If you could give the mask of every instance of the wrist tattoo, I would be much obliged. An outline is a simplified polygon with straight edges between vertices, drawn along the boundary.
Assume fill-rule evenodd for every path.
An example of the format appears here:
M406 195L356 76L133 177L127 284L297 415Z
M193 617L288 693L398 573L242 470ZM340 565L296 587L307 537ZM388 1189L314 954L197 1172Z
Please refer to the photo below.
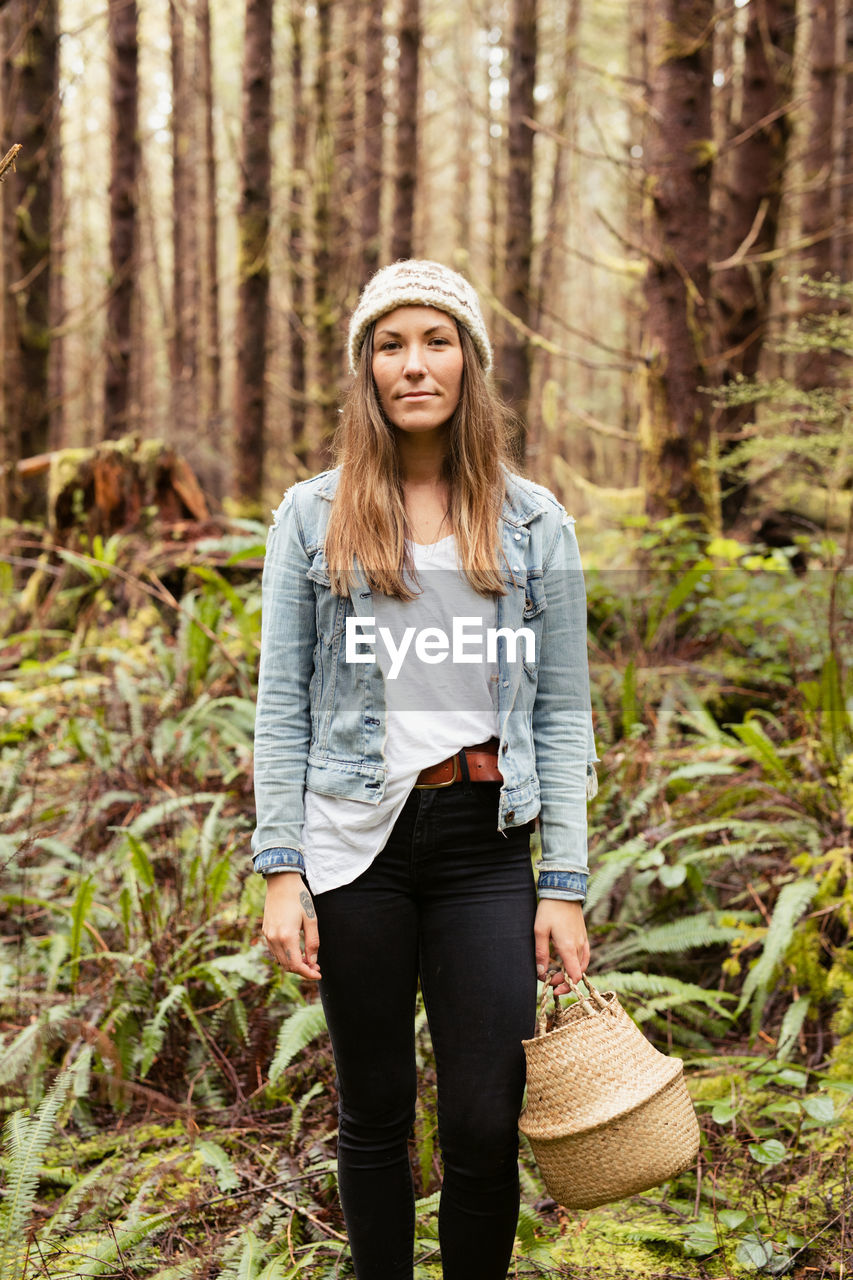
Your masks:
M304 912L307 917L313 919L315 916L315 911L310 894L306 891L302 891L300 894L300 900Z

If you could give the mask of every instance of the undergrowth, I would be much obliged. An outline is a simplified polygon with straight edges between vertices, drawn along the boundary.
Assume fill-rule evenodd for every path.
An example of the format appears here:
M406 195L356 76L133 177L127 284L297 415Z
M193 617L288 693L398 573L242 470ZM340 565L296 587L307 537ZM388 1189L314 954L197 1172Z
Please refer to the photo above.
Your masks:
M250 872L252 724L263 528L245 522L204 543L148 544L128 536L73 549L51 547L32 531L8 529L2 579L0 770L0 1086L5 1114L0 1269L3 1280L68 1276L267 1279L350 1275L336 1194L334 1069L317 997L271 965L258 935L264 884ZM614 990L656 1045L682 1056L704 1135L699 1165L666 1187L601 1210L568 1214L547 1199L527 1148L515 1266L518 1277L838 1275L850 1264L851 1188L847 1165L853 1085L853 961L850 954L853 750L850 586L831 544L768 553L695 535L684 521L636 529L642 570L589 572L593 683L602 786L589 811L593 873L587 910L596 985ZM417 1029L422 1088L411 1148L418 1198L418 1277L438 1277L437 1202L440 1173L430 1035L421 1009Z

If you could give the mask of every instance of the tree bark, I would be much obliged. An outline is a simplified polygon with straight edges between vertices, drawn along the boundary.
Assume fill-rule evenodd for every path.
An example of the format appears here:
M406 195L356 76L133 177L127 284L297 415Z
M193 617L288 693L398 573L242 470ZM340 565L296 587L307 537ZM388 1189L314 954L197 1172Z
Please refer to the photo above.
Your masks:
M537 0L514 0L509 92L508 154L509 160L504 275L501 293L503 305L524 325L529 326L531 317L532 208L534 132L527 122L534 116L537 45ZM498 374L506 397L524 425L526 421L530 387L530 349L525 338L505 322L503 339L499 349Z
M572 159L571 141L576 135L577 101L576 91L581 10L580 0L570 0L561 33L563 54L559 78L555 87L556 128L560 138L554 142L554 156L544 237L539 258L535 313L531 318L532 327L551 341L557 341L561 335L558 317L570 313L570 305L566 295L564 261L570 221L570 174ZM550 476L551 460L556 444L557 425L556 414L542 412L546 385L552 382L549 398L556 389L553 354L544 350L538 352L531 370L531 401L528 416L527 444L529 457L537 475ZM580 469L589 474L589 456ZM565 387L565 377L559 380Z
M203 283L200 313L203 328L202 347L204 362L203 395L203 414L207 443L214 447L219 431L222 413L220 316L219 293L217 185L217 164L215 144L212 49L210 7L209 0L198 0L198 34L200 50L200 82L203 105L203 165L204 187L203 204L204 250L200 261Z
M49 445L50 411L52 174L57 153L58 49L58 24L56 0L13 0L4 16L5 32L2 123L3 153L15 142L23 147L16 159L16 172L8 172L2 196L5 215L3 332L4 366L2 413L7 463L44 451ZM17 494L10 494L9 509L16 508Z
M420 23L420 0L403 0L399 32L399 49L396 142L396 182L392 232L391 260L413 257L414 253L414 208L417 188L418 134Z
M110 186L110 253L112 282L107 309L107 328L104 421L104 438L116 438L130 430L134 414L130 394L130 379L132 356L132 314L136 286L138 181L139 175L138 96L138 22L136 0L109 0L108 16L111 58L111 175Z
M841 225L841 180L837 165L841 152L840 137L841 133L838 54L838 13L836 0L818 0L810 9L809 113L808 135L804 147L806 158L805 185L801 207L801 232L807 244L800 261L801 270L819 281L839 264L838 246L845 229ZM830 351L817 351L800 358L797 378L799 385L809 390L832 382L834 361ZM813 298L802 301L802 315L815 314L827 309L825 299Z
M853 207L853 70L853 0L846 0L843 40L844 46L844 99L841 171L843 184L842 189L842 221L847 230L841 241L841 277L847 280L853 279Z
M270 140L271 114L272 0L246 0L243 77L242 168L241 194L238 213L239 267L237 334L237 362L235 378L235 427L236 461L234 476L235 497L245 502L260 502L263 489L264 459L265 382L268 317L270 204L271 198L271 159Z
M359 163L361 196L361 282L365 282L379 268L381 248L381 205L384 137L383 122L385 107L383 83L383 0L370 0L365 6L366 29L364 43L364 83L365 87L364 116Z
M720 195L714 257L723 264L714 281L716 344L721 357L717 376L728 382L740 375L750 378L756 374L765 337L773 263L751 260L776 248L790 129L787 109L791 101L797 0L752 0L747 13L740 117L730 123L731 149L718 167L716 190ZM753 414L752 406L732 406L720 412L716 428L723 452ZM747 493L727 477L723 513L728 524L737 518Z
M184 22L185 3L169 0L172 85L172 203L173 219L172 330L170 351L172 427L184 448L198 437L198 317L200 304L198 262L196 157L198 153L195 123L197 73L193 24Z
M317 348L318 400L323 416L319 447L312 456L312 464L323 465L325 448L332 429L331 410L336 401L339 376L337 333L339 302L335 297L332 274L334 258L333 242L332 191L334 172L334 139L330 121L331 16L332 0L317 0L317 56L314 86L315 152L313 193L314 197L314 324Z
M292 446L298 461L307 462L308 446L306 435L306 298L305 294L307 149L307 119L303 75L304 5L301 0L292 0L290 16L291 40L291 121L292 157L288 238L289 251L288 255L290 292L289 331L290 431Z
M651 254L645 282L646 326L645 336L646 396L641 427L642 473L648 515L657 519L678 512L703 515L716 525L716 487L709 466L709 399L699 388L707 384L706 353L708 330L710 191L713 153L711 119L713 0L657 0L653 12L648 148L648 189L651 200L649 235Z

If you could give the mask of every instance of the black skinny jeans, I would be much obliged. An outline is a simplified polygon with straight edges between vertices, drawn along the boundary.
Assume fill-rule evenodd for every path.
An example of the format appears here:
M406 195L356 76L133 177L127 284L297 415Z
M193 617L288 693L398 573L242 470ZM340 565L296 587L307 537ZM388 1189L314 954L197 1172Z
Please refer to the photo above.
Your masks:
M517 1123L526 1073L521 1040L534 1032L536 980L533 930L536 901L529 851L529 826L502 834L497 831L498 783L457 784L444 789L412 791L384 850L355 882L315 896L320 939L321 993L332 1041L340 1094L338 1160L340 1193L357 1280L411 1280L413 1274L414 1198L407 1143L414 1119L417 1084L413 1025L417 984L420 979L436 1060L438 1087L438 1125L443 1165L439 1234L444 1280L504 1280L511 1256L519 1208Z

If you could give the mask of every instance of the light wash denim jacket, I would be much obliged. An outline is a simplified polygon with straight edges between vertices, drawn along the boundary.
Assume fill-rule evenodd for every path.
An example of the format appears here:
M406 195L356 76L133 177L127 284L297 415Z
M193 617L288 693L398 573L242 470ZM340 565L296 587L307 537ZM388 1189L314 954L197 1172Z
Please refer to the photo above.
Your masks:
M254 870L265 874L285 868L304 870L301 842L304 789L378 804L384 792L385 695L380 664L345 661L345 627L347 615L373 616L372 593L362 578L347 598L332 594L322 545L339 472L335 469L294 485L284 496L268 535L262 587L262 636L254 756L257 826L252 838ZM498 829L522 825L539 815L542 851L538 880L539 897L584 900L588 875L586 799L595 793L595 749L590 708L585 590L573 520L547 489L508 472L500 525L506 595L497 598L497 627L533 629L536 661L508 661L505 641L498 643L499 766L504 780L499 794Z

